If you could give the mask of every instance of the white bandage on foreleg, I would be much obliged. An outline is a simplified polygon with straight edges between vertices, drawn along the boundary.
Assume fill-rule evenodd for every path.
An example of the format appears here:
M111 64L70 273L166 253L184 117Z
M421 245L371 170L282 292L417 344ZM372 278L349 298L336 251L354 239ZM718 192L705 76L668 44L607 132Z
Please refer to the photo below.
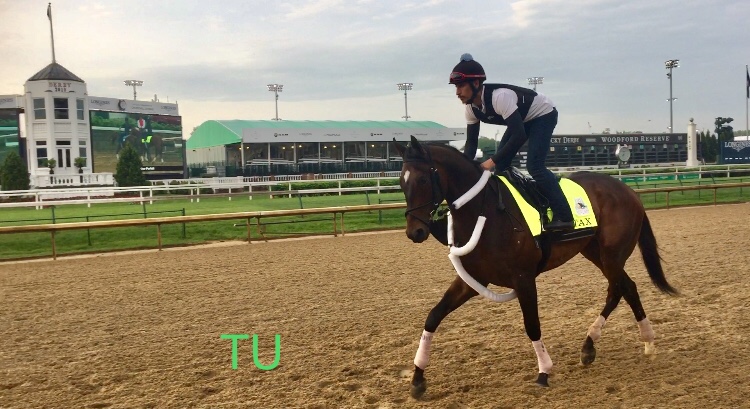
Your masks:
M420 342L416 356L414 360L414 364L421 369L425 369L429 362L429 357L430 347L434 333L424 330L420 340Z
M596 343L600 338L602 329L606 323L606 319L600 314L594 322L590 327L586 335L591 338Z
M644 342L654 342L655 334L648 318L644 318L644 319L638 322L640 332L641 340Z
M551 372L553 365L552 361L541 339L537 341L532 341L533 347L537 355L538 360L539 372L548 374Z

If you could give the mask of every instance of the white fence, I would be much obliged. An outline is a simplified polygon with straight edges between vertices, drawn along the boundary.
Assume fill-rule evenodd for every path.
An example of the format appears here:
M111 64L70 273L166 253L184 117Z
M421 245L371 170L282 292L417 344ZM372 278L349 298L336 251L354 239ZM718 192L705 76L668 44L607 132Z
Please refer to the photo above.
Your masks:
M56 174L46 175L32 175L30 178L31 185L40 188L45 188L51 186L76 186L99 185L99 186L114 185L115 182L113 173L79 173L75 174L61 175Z
M337 193L341 195L348 192L373 192L379 194L384 191L390 191L401 190L399 185L382 185L381 181L388 178L374 178L375 186L345 188L342 183L352 179L327 180L339 183L337 188L296 190L292 189L294 181L246 182L239 178L223 178L228 180L224 180L217 183L196 183L192 180L187 183L170 185L170 184L136 187L103 187L9 191L0 193L0 208L27 207L34 207L39 210L45 206L71 204L87 204L88 208L93 204L101 203L146 202L152 203L158 200L170 200L184 198L193 201L200 202L202 192L211 191L210 197L226 197L230 200L234 197L247 195L250 200L254 195L289 196L328 193ZM279 191L272 191L270 186L286 185L287 190ZM174 195L172 191L189 191L188 195ZM6 201L13 198L18 199L25 199L25 201ZM227 192L216 195L216 191ZM258 187L268 188L260 191ZM65 200L57 200L61 198L69 198ZM120 197L111 197L119 194Z
M0 208L21 207L34 207L40 210L43 206L69 204L86 204L90 207L97 203L140 202L180 198L188 198L192 201L200 202L201 192L211 191L214 197L227 197L248 196L250 200L254 195L289 196L322 193L373 192L379 194L383 191L391 191L400 190L399 186L385 186L380 183L384 180L392 180L400 177L400 172L365 172L353 174L344 173L316 175L317 179L304 181L300 175L252 177L226 177L179 179L153 181L153 185L138 187L78 187L59 189L55 188L0 192ZM699 178L708 173L713 174L720 173L730 177L733 172L741 171L750 172L750 168L733 165L720 166L703 166L688 168L678 168L671 172L652 173L660 168L642 168L639 173L633 173L633 169L621 169L614 178L639 178L645 181L662 176L675 180L686 175L695 175ZM338 188L298 190L292 190L294 182L311 182L320 181L338 182ZM374 180L377 185L370 187L343 188L343 181L359 180ZM286 185L287 190L272 192L270 186ZM188 195L173 195L176 190L190 191ZM28 200L25 201L7 201L12 198ZM216 195L216 191L228 192ZM264 191L259 191L258 187L264 187ZM66 197L69 200L58 200ZM164 192L169 195L159 195ZM112 197L118 194L122 197Z

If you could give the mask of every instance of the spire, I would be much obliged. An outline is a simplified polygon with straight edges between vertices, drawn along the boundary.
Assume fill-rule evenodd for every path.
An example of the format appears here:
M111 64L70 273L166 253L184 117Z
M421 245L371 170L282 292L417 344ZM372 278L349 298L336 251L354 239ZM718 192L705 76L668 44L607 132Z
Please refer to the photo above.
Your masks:
M47 14L48 18L50 22L51 42L52 46L52 63L55 63L56 61L55 55L54 38L53 30L52 17L51 3L48 3Z

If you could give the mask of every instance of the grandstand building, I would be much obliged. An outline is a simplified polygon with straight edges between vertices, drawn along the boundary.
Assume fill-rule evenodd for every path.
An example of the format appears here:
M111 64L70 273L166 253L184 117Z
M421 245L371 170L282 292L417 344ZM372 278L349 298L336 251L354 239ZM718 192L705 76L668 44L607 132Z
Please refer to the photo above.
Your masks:
M215 166L219 174L223 172L225 176L314 173L332 173L400 170L402 165L401 158L390 143L395 139L401 142L409 142L411 134L421 141L444 143L465 139L465 128L450 128L431 121L309 121L237 120L209 120L196 128L186 143L186 157L192 176L198 176L209 166Z
M595 134L573 135L553 135L546 163L548 167L556 168L625 166L653 164L685 164L689 156L688 133L681 134L677 133L665 134L634 133L636 134ZM513 162L514 166L525 168L526 152L526 144L519 152ZM617 154L625 149L628 151L628 158L623 160L624 156ZM488 151L485 155L493 153Z
M187 141L186 155L191 177L205 174L207 166L214 167L220 176L255 176L312 173L331 173L400 170L402 165L400 156L395 152L391 143L394 138L401 142L407 142L412 134L422 141L441 143L465 141L465 128L449 128L430 121L317 121L211 120L201 124ZM608 134L556 135L552 138L547 164L553 168L626 166L652 164L677 164L688 160L688 134L640 134ZM523 146L513 162L514 166L525 169L527 146ZM628 151L629 157L624 162L617 152ZM493 149L483 151L484 158L495 153Z

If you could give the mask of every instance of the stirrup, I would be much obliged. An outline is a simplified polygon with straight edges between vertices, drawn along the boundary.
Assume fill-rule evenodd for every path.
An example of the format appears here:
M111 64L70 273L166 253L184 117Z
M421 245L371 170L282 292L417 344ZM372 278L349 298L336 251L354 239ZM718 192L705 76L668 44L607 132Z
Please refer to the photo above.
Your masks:
M558 231L573 230L575 227L575 221L563 221L557 220L551 222L544 226L544 230L549 231Z

